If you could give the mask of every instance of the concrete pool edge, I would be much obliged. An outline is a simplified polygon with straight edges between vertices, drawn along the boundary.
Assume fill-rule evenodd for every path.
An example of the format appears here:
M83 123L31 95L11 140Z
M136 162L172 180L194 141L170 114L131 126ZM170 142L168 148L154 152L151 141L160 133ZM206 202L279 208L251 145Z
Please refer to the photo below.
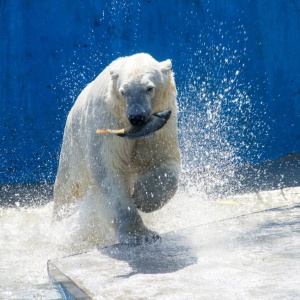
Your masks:
M63 273L60 270L51 260L48 260L47 265L47 269L48 275L51 281L59 290L64 297L68 300L90 300L93 298L92 297L88 295L88 292L78 285L71 279Z

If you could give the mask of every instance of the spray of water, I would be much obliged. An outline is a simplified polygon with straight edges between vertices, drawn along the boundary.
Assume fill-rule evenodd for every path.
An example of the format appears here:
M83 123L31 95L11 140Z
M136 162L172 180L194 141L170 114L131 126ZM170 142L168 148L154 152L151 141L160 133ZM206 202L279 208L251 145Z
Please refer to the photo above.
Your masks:
M236 170L246 164L259 160L262 150L258 140L263 140L262 136L268 134L268 128L262 120L261 115L265 114L266 107L254 108L252 100L253 93L258 87L254 88L254 83L246 82L244 74L245 70L245 62L247 55L247 35L242 25L236 25L235 43L228 44L228 40L233 39L223 29L223 23L208 29L212 39L207 37L207 32L200 34L199 39L200 48L193 53L193 57L189 58L184 64L189 75L179 91L179 121L180 143L183 157L182 188L189 193L204 191L210 199L222 198L234 192L240 184L241 178L236 177ZM205 38L201 41L203 34L206 34Z

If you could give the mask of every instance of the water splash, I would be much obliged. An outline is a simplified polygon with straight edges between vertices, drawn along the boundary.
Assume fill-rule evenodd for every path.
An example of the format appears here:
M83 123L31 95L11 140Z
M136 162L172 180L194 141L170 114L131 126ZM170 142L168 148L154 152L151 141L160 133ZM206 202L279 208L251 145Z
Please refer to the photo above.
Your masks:
M210 198L222 198L231 193L239 183L239 178L235 178L235 169L259 159L262 151L258 142L262 135L267 135L268 129L260 117L265 111L265 106L260 110L253 106L251 95L253 88L250 83L246 82L244 75L245 67L243 63L247 54L246 44L242 47L235 48L235 44L228 44L229 37L222 31L222 25L209 29L209 33L213 36L211 44L204 41L210 40L206 36L201 48L193 53L193 57L186 61L185 66L189 75L179 91L179 132L183 163L183 178L182 185L184 190L196 192L200 190L205 191ZM240 44L239 33L245 44L248 36L240 24L237 28L236 43ZM201 45L201 34L199 37Z

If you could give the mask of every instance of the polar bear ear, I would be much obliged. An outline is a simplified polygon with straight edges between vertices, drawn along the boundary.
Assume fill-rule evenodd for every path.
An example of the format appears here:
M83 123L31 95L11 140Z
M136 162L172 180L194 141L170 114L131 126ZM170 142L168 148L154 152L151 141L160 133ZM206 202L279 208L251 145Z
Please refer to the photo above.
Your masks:
M113 80L117 79L119 75L118 74L114 69L110 68L110 75Z
M161 72L165 74L169 74L168 73L171 69L172 68L172 64L170 59L168 59L162 62L160 62Z

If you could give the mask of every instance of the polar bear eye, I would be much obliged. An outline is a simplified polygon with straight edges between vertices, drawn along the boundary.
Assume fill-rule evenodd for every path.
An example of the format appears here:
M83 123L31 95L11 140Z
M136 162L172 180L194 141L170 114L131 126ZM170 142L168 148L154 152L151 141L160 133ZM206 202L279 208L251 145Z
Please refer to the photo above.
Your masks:
M125 97L125 91L123 90L121 90L119 91L122 96Z
M147 88L147 92L152 93L154 91L154 87L152 86L148 86Z

